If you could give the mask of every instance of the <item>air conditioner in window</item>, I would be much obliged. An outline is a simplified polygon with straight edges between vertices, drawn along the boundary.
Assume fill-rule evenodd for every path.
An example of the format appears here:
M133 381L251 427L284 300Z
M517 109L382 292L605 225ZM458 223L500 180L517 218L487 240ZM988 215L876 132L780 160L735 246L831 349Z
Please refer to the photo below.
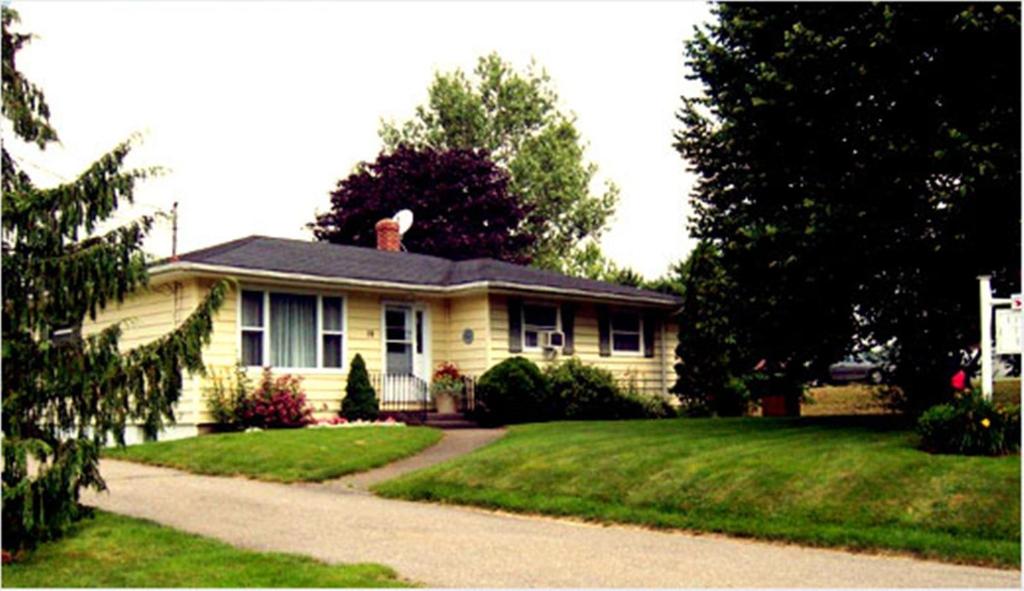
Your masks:
M545 331L540 333L540 343L543 348L548 349L554 349L561 350L564 346L565 337L563 332L559 331Z

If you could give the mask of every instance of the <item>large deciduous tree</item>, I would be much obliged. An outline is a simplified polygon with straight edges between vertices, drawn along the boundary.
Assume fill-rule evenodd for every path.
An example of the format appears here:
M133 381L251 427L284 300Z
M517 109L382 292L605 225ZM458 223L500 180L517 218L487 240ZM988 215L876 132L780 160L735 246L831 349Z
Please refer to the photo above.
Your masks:
M526 222L525 231L537 239L524 253L534 266L575 273L582 273L603 268L593 260L601 254L596 244L614 211L618 198L618 187L608 182L601 193L592 193L591 186L598 167L584 159L584 145L571 115L559 110L557 96L546 73L536 71L533 66L520 73L495 53L480 58L471 78L459 69L449 73L438 73L428 90L428 103L417 107L414 118L402 124L383 123L380 133L387 150L395 150L400 145L446 149L485 149L510 178L509 188L534 214Z
M373 247L376 243L374 223L403 209L413 210L416 222L401 239L408 251L459 260L472 258L487 257L518 263L528 262L527 252L535 239L527 226L528 211L509 190L508 176L490 160L484 150L415 148L403 145L392 152L381 154L375 162L360 164L350 176L338 182L336 190L331 193L331 210L319 215L311 226L317 239L338 243Z
M211 330L211 316L224 298L225 285L219 282L198 308L175 330L150 343L124 353L119 351L120 323L82 337L82 322L147 283L146 262L140 246L153 221L149 216L101 234L97 226L111 217L120 203L131 202L135 184L153 171L121 169L131 146L125 142L98 160L76 179L52 188L36 187L8 150L10 137L5 137L2 153L3 409L2 525L4 550L18 550L60 535L82 512L77 502L81 487L105 487L98 469L99 452L110 436L122 444L127 422L140 422L148 435L155 435L166 421L173 421L173 406L182 388L182 366L191 372L202 371L201 349ZM12 30L18 14L4 6L2 14L3 117L9 121L17 137L42 149L57 140L44 94L17 69L15 57L31 36Z
M1020 285L1020 5L931 3L768 4L721 4L715 6L713 22L686 44L688 63L703 86L703 95L684 98L677 148L700 175L693 197L692 233L720 249L722 266L736 290L726 296L750 357L743 364L766 358L768 367L798 380L820 373L856 341L892 345L898 382L914 410L946 397L958 350L977 341L977 275L992 273L995 286L1004 291Z

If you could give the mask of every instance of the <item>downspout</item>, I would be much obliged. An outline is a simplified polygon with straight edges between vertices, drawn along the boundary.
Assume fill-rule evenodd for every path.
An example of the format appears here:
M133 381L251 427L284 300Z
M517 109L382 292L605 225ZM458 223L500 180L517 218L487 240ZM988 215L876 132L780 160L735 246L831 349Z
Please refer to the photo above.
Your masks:
M661 343L660 341L661 355L661 381L662 385L661 390L663 394L668 394L667 374L666 329L666 322L662 321L660 327L661 337L660 335Z

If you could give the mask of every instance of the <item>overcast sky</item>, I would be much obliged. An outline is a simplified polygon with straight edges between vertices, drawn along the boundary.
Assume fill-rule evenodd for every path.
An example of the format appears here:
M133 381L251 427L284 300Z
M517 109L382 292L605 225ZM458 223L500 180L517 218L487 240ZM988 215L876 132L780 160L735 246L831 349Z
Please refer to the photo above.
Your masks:
M580 132L590 145L586 156L600 167L596 187L609 178L622 188L621 203L601 246L613 260L655 278L693 247L686 234L687 198L693 178L671 143L681 94L694 94L698 85L685 79L683 42L710 13L704 2L433 3L275 2L11 2L22 15L22 29L39 35L19 56L19 67L45 91L62 144L40 152L15 146L27 171L43 185L75 176L90 162L136 131L144 136L130 163L166 166L168 174L145 182L138 192L138 212L150 212L179 200L179 253L251 234L311 238L304 225L328 207L328 191L360 161L374 159L382 146L377 134L380 119L407 119L426 97L426 89L437 70L472 69L478 56L494 51L521 68L533 58L548 70L565 109L577 113ZM160 225L149 240L147 249L158 255L170 254L169 224Z

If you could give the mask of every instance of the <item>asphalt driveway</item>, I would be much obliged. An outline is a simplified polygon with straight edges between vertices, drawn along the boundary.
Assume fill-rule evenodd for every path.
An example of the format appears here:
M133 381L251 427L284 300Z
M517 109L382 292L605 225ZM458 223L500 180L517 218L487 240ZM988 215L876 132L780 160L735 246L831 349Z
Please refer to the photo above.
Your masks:
M391 500L336 486L295 486L232 478L193 475L169 469L105 460L101 469L111 491L83 494L83 502L114 512L142 518L251 549L306 554L327 562L378 562L395 568L404 578L439 587L1020 587L1020 572L963 566L896 557L874 556L708 536L652 531L626 526L605 526L487 512L475 509Z

